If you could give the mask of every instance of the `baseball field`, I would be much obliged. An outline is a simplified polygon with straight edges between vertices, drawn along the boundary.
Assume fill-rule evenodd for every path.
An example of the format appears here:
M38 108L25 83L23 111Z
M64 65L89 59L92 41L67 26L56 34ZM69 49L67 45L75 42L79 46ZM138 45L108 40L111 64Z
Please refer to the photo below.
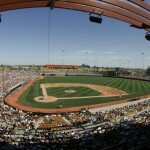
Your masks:
M102 77L80 76L69 76L65 77L47 77L43 79L39 80L35 82L18 98L17 102L21 104L26 105L30 107L42 108L47 109L52 109L57 108L61 104L63 108L74 107L91 105L110 102L123 100L124 99L132 98L136 97L150 94L150 82L144 81L135 80L118 78Z

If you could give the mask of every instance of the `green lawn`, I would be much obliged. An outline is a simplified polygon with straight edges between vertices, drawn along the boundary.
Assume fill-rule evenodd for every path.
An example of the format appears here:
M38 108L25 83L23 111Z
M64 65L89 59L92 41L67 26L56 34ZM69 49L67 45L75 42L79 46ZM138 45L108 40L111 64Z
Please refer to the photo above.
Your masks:
M48 77L44 79L37 81L30 87L20 96L19 101L20 102L24 104L29 105L34 107L49 108L56 108L60 103L60 101L63 105L63 107L82 106L108 102L113 101L117 101L123 99L130 98L143 95L150 94L150 82L136 80L117 78L104 77L76 76L77 77L71 76L67 76L69 77ZM123 95L121 99L119 97L101 98L75 99L66 99L56 101L58 102L49 103L45 103L47 104L36 102L34 101L34 97L41 95L42 95L41 89L40 88L40 84L43 83L74 83L95 84L108 86L116 88L127 92L130 95L124 96ZM88 93L86 90L87 94L89 94L91 93ZM85 90L82 91L85 92ZM56 92L55 92L53 93L58 93Z
M99 96L100 94L100 93L92 89L87 87L82 86L80 87L55 87L55 88L53 87L45 89L47 90L47 94L50 96L54 96L58 98L69 97L78 97L93 96ZM70 93L64 92L67 90L73 90L76 92L72 93Z

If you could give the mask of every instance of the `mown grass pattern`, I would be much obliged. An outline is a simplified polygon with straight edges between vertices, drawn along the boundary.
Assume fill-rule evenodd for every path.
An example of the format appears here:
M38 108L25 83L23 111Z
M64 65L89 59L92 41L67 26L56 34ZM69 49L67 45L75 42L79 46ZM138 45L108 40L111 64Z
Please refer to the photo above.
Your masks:
M114 101L116 101L128 98L133 98L137 96L145 95L146 94L150 94L150 82L144 81L135 80L118 78L102 77L93 77L81 76L83 77L78 76L74 77L73 76L69 76L67 77L48 77L44 79L37 81L30 87L20 96L19 101L20 102L24 104L29 105L33 107L46 108L54 108L58 107L60 103L62 103L64 108L65 107L69 107L82 106L96 104ZM50 103L40 103L33 100L37 96L42 95L41 89L40 88L40 84L42 83L76 83L93 84L109 86L115 88L128 92L129 95L125 96L122 96L122 98L118 97L100 98L74 99L70 98L71 99L65 99ZM98 92L91 89L81 89L84 87L77 87L80 92L76 95L77 97L82 95L83 96L93 96L97 94L99 93L95 93L93 92ZM65 97L67 96L65 94L63 95L62 91L58 91L61 89L56 89L55 93L59 95L56 96L62 95L60 96ZM55 96L57 95L52 95Z

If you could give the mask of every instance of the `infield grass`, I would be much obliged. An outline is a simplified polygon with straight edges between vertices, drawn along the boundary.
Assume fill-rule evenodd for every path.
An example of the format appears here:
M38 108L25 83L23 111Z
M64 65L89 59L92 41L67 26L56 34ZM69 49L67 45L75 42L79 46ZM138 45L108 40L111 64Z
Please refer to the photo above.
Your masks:
M78 97L93 96L98 96L101 94L97 91L87 87L82 86L80 87L56 87L46 88L46 89L48 96L54 96L58 98L69 97ZM76 92L71 93L65 92L68 90L73 90Z

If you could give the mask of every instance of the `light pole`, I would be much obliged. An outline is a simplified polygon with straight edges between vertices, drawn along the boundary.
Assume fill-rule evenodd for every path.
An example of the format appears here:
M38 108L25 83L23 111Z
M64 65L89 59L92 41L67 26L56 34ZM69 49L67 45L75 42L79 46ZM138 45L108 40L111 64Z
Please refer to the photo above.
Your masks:
M121 67L121 59L119 59L119 63L118 67L122 68Z
M144 71L144 52L140 53L142 54L142 68Z
M4 85L5 87L4 81L5 83L5 78L4 80L5 76L5 72L4 74L5 69L3 65L3 74L2 81L2 85L3 97L4 99L4 93L5 89Z
M93 60L94 64L94 67L96 67L96 59Z
M135 62L135 69L137 69L137 64Z
M128 65L127 68L130 68L130 61L128 61Z
M62 68L63 70L64 58L64 51L66 50L62 50Z
M93 70L94 74L96 71L96 67L97 69L96 64L96 59L94 59L93 62L94 63Z
M86 60L86 72L87 70L87 59L88 51L85 52Z

